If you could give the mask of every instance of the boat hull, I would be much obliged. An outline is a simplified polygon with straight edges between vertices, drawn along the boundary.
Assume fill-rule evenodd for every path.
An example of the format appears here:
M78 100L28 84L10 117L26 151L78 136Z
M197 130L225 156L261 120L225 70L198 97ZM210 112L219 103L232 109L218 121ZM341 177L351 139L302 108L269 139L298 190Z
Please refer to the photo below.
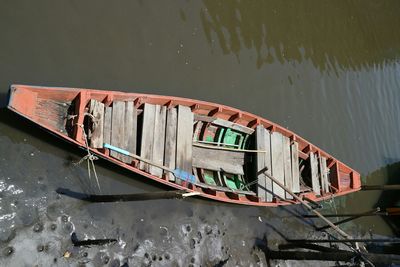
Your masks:
M307 159L311 153L321 155L328 159L328 166L331 172L336 172L337 180L332 182L335 191L317 196L312 192L305 192L298 195L316 201L320 201L347 194L360 190L361 185L360 174L319 148L292 132L270 121L250 113L226 106L208 102L177 97L132 93L86 89L29 86L26 85L12 85L10 89L9 109L36 124L52 134L83 149L87 149L83 134L78 127L74 127L72 137L63 127L62 123L53 121L58 119L54 115L61 116L68 108L62 104L76 102L74 109L78 114L83 113L89 100L94 99L106 104L119 100L125 101L130 99L137 106L148 103L170 107L181 105L188 107L196 114L217 117L250 128L255 129L257 125L261 125L272 132L275 131L297 142L299 147L299 153L301 158ZM191 192L197 192L200 197L222 202L245 205L274 207L283 205L298 204L296 200L283 200L275 199L271 202L267 202L255 196L237 193L233 193L207 189L188 183L179 184L171 181L164 176L159 177L141 169L136 164L127 164L111 156L109 152L102 148L98 149L89 147L90 151L97 156L135 173L171 188ZM74 118L74 123L83 124L84 117ZM50 105L46 102L40 103L50 98L54 103Z

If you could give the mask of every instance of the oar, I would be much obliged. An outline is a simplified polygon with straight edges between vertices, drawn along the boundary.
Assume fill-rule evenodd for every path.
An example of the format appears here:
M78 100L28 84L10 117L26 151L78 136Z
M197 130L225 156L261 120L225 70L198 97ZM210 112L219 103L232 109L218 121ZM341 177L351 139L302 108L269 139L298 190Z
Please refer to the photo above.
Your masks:
M153 162L147 159L145 159L135 154L133 154L128 151L111 145L107 143L104 143L104 147L122 154L139 160L150 165L157 167L171 173L177 178L181 180L187 181L191 183L196 183L196 177L193 175L185 171L178 168L176 169L172 169L162 165Z
M246 191L242 190L232 189L228 187L216 186L207 184L197 181L195 176L189 173L178 168L176 169L172 169L143 158L137 155L131 153L125 150L111 145L104 142L104 147L114 151L130 157L135 158L143 162L148 164L162 169L173 174L176 178L185 181L187 181L197 186L204 188L221 191L228 192L232 192L240 194L255 195L254 191Z
M293 192L274 177L270 175L265 171L264 174L283 189L293 197L321 219L324 221L333 229L343 237L346 238L351 239L352 237L348 234L335 225L329 220L326 218L320 213L311 207L309 204L299 197ZM358 247L357 243L356 246Z

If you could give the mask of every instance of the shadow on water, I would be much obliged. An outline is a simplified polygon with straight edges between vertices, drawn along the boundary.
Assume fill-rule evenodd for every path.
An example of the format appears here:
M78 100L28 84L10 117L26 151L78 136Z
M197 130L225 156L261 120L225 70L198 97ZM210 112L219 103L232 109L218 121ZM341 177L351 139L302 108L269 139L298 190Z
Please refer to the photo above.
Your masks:
M269 1L250 3L244 1L203 0L205 7L201 11L201 18L204 32L211 46L216 38L224 54L235 54L240 62L240 49L256 49L256 63L258 68L265 64L272 63L277 60L281 63L295 61L299 62L305 59L310 59L321 71L330 68L337 69L336 63L345 68L358 69L362 66L378 64L397 59L400 57L397 47L400 40L396 27L390 27L390 25L398 25L400 21L398 10L400 2L392 1L383 2L369 1L328 2L302 1L289 2ZM396 4L398 8L392 8Z
M0 109L4 108L6 107L8 102L9 94L4 92L0 92Z
M65 152L62 156L64 159L64 167L74 167L74 163L78 162L86 153L85 151L76 147L76 146L64 141L57 137L42 129L32 122L5 108L0 108L0 123L6 125L15 129L17 134L8 136L15 143L22 143L26 134L47 144L45 146L41 145L39 150L57 154L57 151L61 151ZM105 160L100 159L95 162L96 168L100 168L103 173L113 177L115 180L133 188L138 191L147 190L151 191L165 189L166 186L146 178L146 182L141 181L142 176L141 176ZM88 189L88 193L93 190L89 190L92 186L88 184L88 180L86 176L81 178L82 173L76 172L77 177L81 182L84 188ZM34 141L30 143L34 145Z
M367 176L367 180L369 184L399 184L400 170L400 162L395 162L397 163L390 164L374 172ZM374 207L389 208L396 207L400 207L400 198L398 190L389 190L385 191L382 191ZM396 235L396 236L400 236L400 216L384 216L383 218L385 221Z

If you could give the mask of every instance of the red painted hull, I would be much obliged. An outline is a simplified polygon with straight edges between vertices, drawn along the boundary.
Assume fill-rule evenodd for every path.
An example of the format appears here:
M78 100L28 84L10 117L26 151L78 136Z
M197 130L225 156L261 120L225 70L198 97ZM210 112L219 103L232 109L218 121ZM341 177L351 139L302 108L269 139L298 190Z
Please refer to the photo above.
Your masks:
M317 202L335 196L339 196L358 191L361 187L360 174L320 149L294 133L272 122L258 116L237 109L222 105L208 102L176 97L110 91L86 89L64 88L44 87L20 85L13 85L10 90L9 109L32 121L58 137L85 149L85 144L80 131L77 128L73 139L64 131L60 130L55 122L57 114L47 105L43 104L48 98L59 103L70 102L79 97L79 105L75 106L77 113L82 114L89 99L95 99L106 104L116 100L133 100L138 107L144 103L170 106L182 105L191 107L192 112L196 114L212 116L226 120L233 121L238 124L253 128L260 124L272 131L277 131L295 141L299 144L299 153L302 158L306 159L311 151L327 158L330 171L332 187L334 192L326 193L321 196L317 196L313 193L309 192L301 194ZM281 205L298 204L296 200L278 200L274 202L263 202L256 197L237 194L229 194L219 191L211 191L186 183L179 185L164 178L160 178L137 168L133 165L124 163L112 157L103 149L90 149L93 153L124 168L160 183L175 189L185 190L189 192L198 192L201 197L224 202L256 206L268 206L272 207ZM77 116L76 123L83 124L83 117Z

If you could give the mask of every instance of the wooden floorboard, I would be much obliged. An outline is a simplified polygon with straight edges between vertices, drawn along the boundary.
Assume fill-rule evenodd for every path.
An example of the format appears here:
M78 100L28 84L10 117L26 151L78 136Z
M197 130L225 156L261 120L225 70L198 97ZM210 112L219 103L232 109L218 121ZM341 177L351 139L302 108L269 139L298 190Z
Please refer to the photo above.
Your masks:
M193 147L193 165L194 167L217 171L234 174L244 175L243 164L244 166L244 152L227 151L223 150L218 150L200 147Z
M124 144L124 124L125 106L125 102L121 101L114 101L113 104L111 135L111 145L112 145L121 149ZM111 156L117 159L121 160L125 157L119 153L115 151L110 151L110 156Z
M271 152L270 139L270 133L262 125L258 125L256 129L256 149L261 150L268 151L265 153L257 153L257 177L258 181L257 188L257 196L263 201L271 202L273 198L272 191L272 181L264 174L266 173L271 175L271 157L270 150Z
M109 144L111 144L111 136L112 118L112 107L105 107L104 114L105 112L104 119L104 125L103 129L104 133L103 142Z
M104 130L103 126L104 124L104 105L102 102L95 100L91 99L90 102L90 106L89 113L93 115L92 119L93 123L92 130L90 138L90 147L95 148L103 148L103 144Z
M283 151L283 135L278 132L273 132L271 135L272 167L272 176L277 179L277 180L283 184L285 184L284 176ZM275 183L273 183L273 194L280 198L285 199L285 190Z
M320 182L319 183L318 172L318 160L317 155L311 152L310 155L310 159L311 175L311 179L313 192L317 195L321 195Z
M152 157L152 161L160 165L164 165L164 154L165 142L166 120L166 107L164 106L156 105L155 109L154 136ZM154 166L150 166L150 173L156 176L161 177L163 173L163 170L159 168Z
M290 140L287 136L283 136L283 152L284 170L284 174L285 186L288 188L292 190L293 186L292 170L291 161L291 153ZM286 199L293 199L293 198L287 191L286 193L285 191Z
M193 132L193 125L194 117L191 111L190 107L179 105L178 108L177 136L177 140L176 163L176 167L184 171L191 173L192 171L192 152L193 144L192 146Z
M299 193L300 191L300 183L299 164L298 144L297 142L293 142L291 145L291 161L292 177L293 181L292 186L292 191L295 193Z
M125 102L124 124L124 136L123 145L121 148L126 150L133 154L136 154L136 128L137 128L135 124L137 123L136 112L137 114L133 101L129 101ZM122 161L126 163L131 163L133 159L131 157L127 156L123 156Z
M175 108L171 108L167 110L166 132L165 143L164 164L165 166L170 168L171 169L175 169L176 167L176 149L177 121L177 109ZM170 173L166 173L167 176L170 181L175 181L175 176Z
M152 158L153 147L154 135L155 110L155 105L146 103L144 104L143 115L142 136L141 143L141 147L140 156L145 159L151 160ZM149 170L149 165L143 162L140 162L139 167L141 169L148 172Z
M322 192L327 193L329 192L329 186L328 175L327 160L326 158L321 156L319 159L320 170L321 174L321 184Z

